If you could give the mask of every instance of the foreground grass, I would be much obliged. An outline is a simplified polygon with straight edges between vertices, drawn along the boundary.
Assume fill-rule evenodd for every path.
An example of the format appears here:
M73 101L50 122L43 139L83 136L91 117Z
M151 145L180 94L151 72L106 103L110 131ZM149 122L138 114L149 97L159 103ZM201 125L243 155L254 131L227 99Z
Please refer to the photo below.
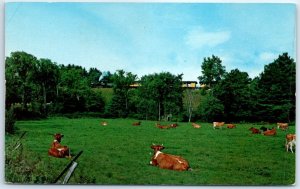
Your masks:
M155 127L155 121L142 121L141 127L135 127L130 124L137 120L123 119L77 119L53 118L48 120L38 121L21 121L16 124L20 132L28 131L23 143L26 147L39 156L45 165L52 167L51 174L58 175L70 160L64 159L58 159L48 156L47 151L53 139L50 133L64 133L64 137L61 143L70 146L72 154L76 154L81 150L85 151L77 161L79 164L69 182L70 184L81 183L153 185L161 184L168 185L289 185L295 183L295 154L285 152L284 144L286 132L278 130L277 136L252 135L248 129L252 126L258 128L262 125L244 124L238 124L236 129L213 129L210 123L201 123L202 128L194 129L189 123L179 123L179 127L174 129L162 130ZM152 152L150 148L151 143L162 144L166 147L164 152L182 156L189 161L193 171L181 172L160 169L149 165ZM107 121L109 126L100 126L100 121ZM295 127L291 126L289 133L295 133ZM6 141L10 140L11 136L7 136Z

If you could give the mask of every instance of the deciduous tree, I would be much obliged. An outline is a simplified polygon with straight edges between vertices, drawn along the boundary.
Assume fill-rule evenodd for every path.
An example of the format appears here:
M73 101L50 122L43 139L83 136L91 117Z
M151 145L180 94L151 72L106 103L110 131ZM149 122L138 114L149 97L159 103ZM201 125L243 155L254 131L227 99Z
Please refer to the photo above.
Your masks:
M225 73L225 68L226 67L222 66L222 61L219 57L212 55L212 57L210 57L204 58L204 60L201 66L202 70L202 75L198 77L200 84L204 84L207 85L208 88L213 88L213 86L217 84L223 77Z

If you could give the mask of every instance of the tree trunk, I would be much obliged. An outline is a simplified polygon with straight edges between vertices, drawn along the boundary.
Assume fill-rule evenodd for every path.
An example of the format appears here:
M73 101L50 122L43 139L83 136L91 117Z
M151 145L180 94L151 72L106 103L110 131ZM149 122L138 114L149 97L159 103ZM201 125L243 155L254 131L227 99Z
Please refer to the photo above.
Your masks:
M22 106L21 107L22 111L24 111L26 106L25 97L25 86L23 85L22 95L21 96Z
M46 112L46 102L47 104L46 97L46 90L45 83L42 84L43 96L43 110L45 114Z
M158 111L159 115L158 119L160 122L161 118L161 111L160 113L161 109L161 105L159 101Z
M59 88L57 84L56 89L56 97L60 96L59 95L59 91L58 88Z
M191 122L192 113L193 109L192 105L193 97L192 93L190 89L187 89L188 103L188 109L189 121L187 122Z

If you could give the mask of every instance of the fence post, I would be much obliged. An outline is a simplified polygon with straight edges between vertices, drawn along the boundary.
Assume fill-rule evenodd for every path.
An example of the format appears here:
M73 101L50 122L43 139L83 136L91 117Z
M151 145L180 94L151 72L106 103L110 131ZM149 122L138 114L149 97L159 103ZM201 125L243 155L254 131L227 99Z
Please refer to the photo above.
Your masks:
M22 145L21 140L25 135L27 132L28 131L24 131L17 141L13 146L13 150L16 150L17 149Z
M62 183L62 184L66 184L74 171L78 164L77 162L73 161L72 165L71 166L64 179Z
M72 166L72 167L74 166L74 168L70 168L74 170L76 168L77 164L78 163L75 162L78 157L84 152L82 151L80 151L72 160L65 168L55 180L53 183L57 183L57 182L68 169ZM73 164L74 161L76 164L75 167ZM71 175L73 171L70 173L70 177ZM69 173L71 171L70 169Z

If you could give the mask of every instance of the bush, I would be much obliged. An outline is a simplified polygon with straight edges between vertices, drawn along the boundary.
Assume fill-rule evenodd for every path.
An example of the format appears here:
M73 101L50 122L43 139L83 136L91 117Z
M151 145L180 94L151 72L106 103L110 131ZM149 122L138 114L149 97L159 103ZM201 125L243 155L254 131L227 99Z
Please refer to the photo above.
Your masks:
M27 146L20 143L20 139L15 137L7 139L5 147L5 183L22 184L53 184L53 182L69 162L62 159L51 157L47 158L43 157L43 155L30 151ZM96 183L96 179L92 176L89 175L89 169L81 166L81 171L74 172L70 179L71 183L82 184L87 184ZM59 184L64 179L63 175L57 183Z
M45 163L39 156L28 151L26 147L21 144L18 148L16 148L18 141L16 140L12 140L6 145L5 152L5 181L8 183L19 183L23 184L46 183L48 184L51 183L56 175L50 174L55 171L50 166L50 165Z
M5 132L12 134L14 134L15 130L15 119L14 110L12 106L10 109L5 111Z

